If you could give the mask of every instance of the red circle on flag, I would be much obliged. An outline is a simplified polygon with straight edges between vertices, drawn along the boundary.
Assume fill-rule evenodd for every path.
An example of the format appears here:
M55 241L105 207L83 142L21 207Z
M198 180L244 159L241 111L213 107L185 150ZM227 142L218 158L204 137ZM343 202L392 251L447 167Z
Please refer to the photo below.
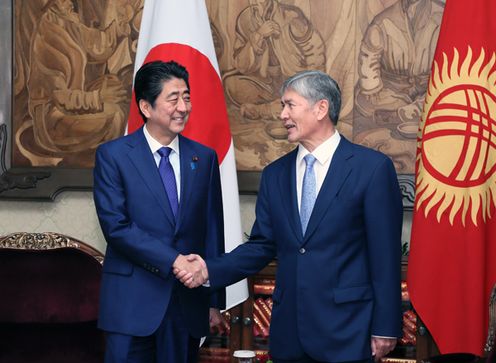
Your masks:
M208 58L197 50L187 45L174 43L164 43L156 46L150 50L143 63L159 60L166 62L172 60L186 67L188 71L191 96L192 111L183 135L212 148L216 151L221 164L231 144L231 137L223 87L219 76ZM143 121L136 104L133 94L128 121L128 133L133 132L143 125Z
M496 165L492 161L491 155L496 146L496 115L492 114L489 105L496 103L496 98L487 88L476 85L463 84L449 88L440 94L432 105L426 118L422 139L424 144L436 143L438 139L449 137L451 141L461 145L454 161L449 167L450 173L445 175L435 166L440 159L438 155L430 156L426 153L422 153L422 159L426 170L437 179L448 185L459 187L474 187L485 183L496 171ZM456 105L447 100L458 98L462 101ZM451 124L463 124L463 128L452 128ZM442 159L445 167L447 161ZM480 162L482 167L477 167Z

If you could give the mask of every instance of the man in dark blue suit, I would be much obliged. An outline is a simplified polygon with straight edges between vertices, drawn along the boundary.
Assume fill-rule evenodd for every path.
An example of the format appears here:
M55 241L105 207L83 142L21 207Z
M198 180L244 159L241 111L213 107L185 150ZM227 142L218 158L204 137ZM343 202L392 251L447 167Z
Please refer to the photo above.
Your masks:
M207 286L189 290L176 280L172 272L173 268L187 269L193 274L198 272L201 266L194 261L188 264L185 256L192 253L209 259L224 252L224 243L221 190L218 161L214 151L180 135L186 125L191 109L188 74L185 68L174 62L157 61L143 65L136 75L134 85L136 100L146 125L134 133L101 145L97 150L94 174L94 199L102 230L108 244L103 269L100 304L99 327L107 332L106 363L132 362L136 363L161 362L176 363L197 361L199 338L208 334L209 318L216 323L220 320L219 309L225 306L225 294L223 288L213 295Z
M335 128L340 110L341 99L338 85L328 75L319 71L305 71L286 80L282 88L282 107L281 118L288 133L288 141L300 143L296 149L267 166L263 171L256 207L256 218L249 241L222 257L207 260L208 271L204 271L204 278L208 278L212 287L225 286L257 272L273 259L277 257L277 271L270 331L270 350L275 362L368 362L378 360L395 347L397 337L401 336L401 311L400 278L402 216L401 196L393 163L382 153L351 143L338 133ZM176 275L191 288L201 281L191 282L192 274L175 270Z

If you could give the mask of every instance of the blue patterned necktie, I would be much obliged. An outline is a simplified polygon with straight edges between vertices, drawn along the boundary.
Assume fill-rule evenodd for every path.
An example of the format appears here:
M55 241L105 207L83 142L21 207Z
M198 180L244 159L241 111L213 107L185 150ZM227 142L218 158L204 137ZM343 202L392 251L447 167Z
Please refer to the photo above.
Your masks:
M157 151L161 158L159 165L159 172L166 192L168 196L169 202L174 216L176 216L178 207L178 201L177 188L174 171L170 163L169 158L172 149L168 147L162 147Z
M315 203L316 197L316 179L313 167L316 159L312 154L307 154L304 158L306 163L306 167L303 180L302 189L300 211L300 217L302 228L303 235L305 234L310 217Z

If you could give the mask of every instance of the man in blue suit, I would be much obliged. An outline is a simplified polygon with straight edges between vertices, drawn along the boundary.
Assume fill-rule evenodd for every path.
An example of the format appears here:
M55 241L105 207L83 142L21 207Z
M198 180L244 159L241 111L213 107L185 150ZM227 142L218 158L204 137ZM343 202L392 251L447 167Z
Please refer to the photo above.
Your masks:
M270 352L276 362L368 362L378 360L395 347L397 337L401 336L401 311L400 278L402 216L402 201L394 166L390 159L381 153L352 143L339 134L335 128L340 110L341 99L338 85L326 74L319 71L304 71L286 80L282 88L282 107L281 118L288 133L288 141L300 143L296 149L267 166L263 171L256 207L256 218L249 241L222 257L207 260L208 271L202 272L212 287L225 286L257 272L273 259L277 257L277 271L270 331ZM201 281L198 276L192 281L193 274L175 270L176 275L188 286L193 287Z
M221 191L218 161L214 151L181 135L191 111L189 82L187 70L178 63L157 61L143 65L136 75L134 84L136 100L146 125L134 133L101 145L97 150L94 174L94 199L102 230L108 244L103 269L100 304L99 327L107 332L106 363L134 363L163 362L173 363L196 362L200 338L208 333L210 319L217 323L220 317L219 309L224 308L225 294L223 289L212 295L209 288L201 286L195 289L188 289L176 280L172 272L173 267L198 272L200 265L194 262L187 264L185 255L193 253L206 258L212 258L223 253L224 242Z

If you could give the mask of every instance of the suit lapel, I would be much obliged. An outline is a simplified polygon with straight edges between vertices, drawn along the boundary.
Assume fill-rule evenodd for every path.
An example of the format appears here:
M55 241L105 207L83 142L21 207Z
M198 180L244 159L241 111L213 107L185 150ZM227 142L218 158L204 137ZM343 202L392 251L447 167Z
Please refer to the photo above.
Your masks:
M202 162L194 152L194 150L189 142L189 140L179 135L180 163L181 187L181 192L176 229L177 231L183 218L183 214L188 210L187 206L190 199L192 191L194 188L197 172L198 162Z
M291 152L286 160L286 164L282 166L279 181L279 189L283 206L288 218L290 226L300 242L303 239L301 223L298 211L296 184L296 159L298 147Z
M308 224L303 243L306 243L315 231L326 212L337 195L343 184L352 170L347 160L354 155L352 153L351 144L341 135L341 140L333 157L328 171L318 195Z
M175 221L159 172L152 154L143 133L142 128L140 130L131 135L129 142L131 149L128 155L146 185L157 200L161 208L172 225L174 225Z

